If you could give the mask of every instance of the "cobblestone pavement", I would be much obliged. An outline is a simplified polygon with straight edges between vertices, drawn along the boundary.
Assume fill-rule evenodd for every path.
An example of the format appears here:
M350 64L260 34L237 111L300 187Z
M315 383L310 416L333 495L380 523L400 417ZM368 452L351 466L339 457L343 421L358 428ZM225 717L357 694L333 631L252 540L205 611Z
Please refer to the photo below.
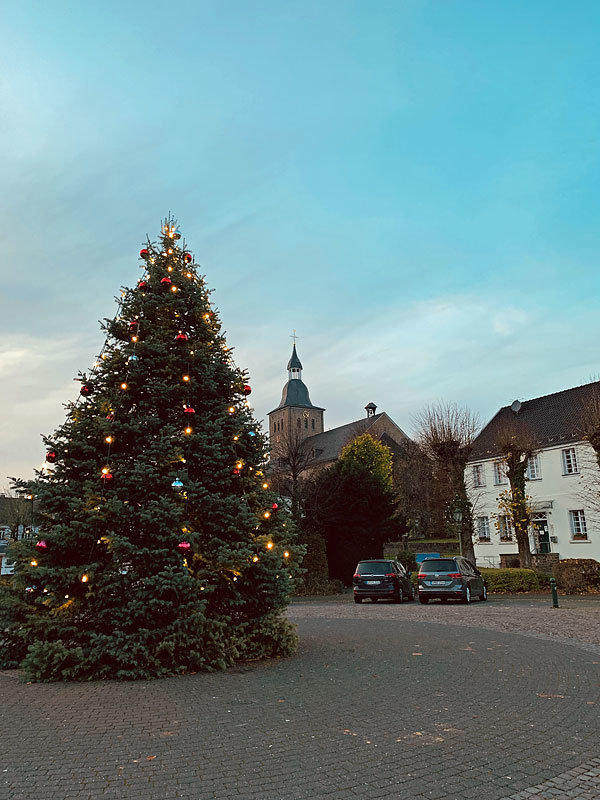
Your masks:
M600 740L600 656L591 650L543 637L544 624L530 622L534 636L489 629L492 610L504 607L513 620L520 606L493 602L465 607L354 605L350 597L337 602L295 602L288 613L298 625L301 641L298 655L292 659L244 665L223 673L201 674L152 682L26 685L12 672L0 673L0 799L5 800L211 800L281 800L362 798L515 800L561 798L600 800L597 745ZM596 605L578 608L590 617L589 628L599 624Z
M475 600L469 607L452 601L445 606L436 601L424 606L419 603L405 603L400 606L386 602L373 604L367 601L360 605L354 605L351 593L331 598L296 599L291 606L291 617L302 607L302 617L332 616L336 618L396 618L404 620L433 622L464 627L481 627L500 631L525 633L559 641L597 645L600 653L600 595L559 597L559 609L553 609L551 595L536 595L490 596L485 604Z

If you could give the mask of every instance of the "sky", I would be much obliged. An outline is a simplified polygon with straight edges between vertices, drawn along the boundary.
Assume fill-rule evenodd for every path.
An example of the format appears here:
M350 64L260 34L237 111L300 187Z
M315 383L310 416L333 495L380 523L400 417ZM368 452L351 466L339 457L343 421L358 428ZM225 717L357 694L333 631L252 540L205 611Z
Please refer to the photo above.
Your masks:
M115 315L114 296L140 278L138 253L147 235L156 240L165 214L173 213L211 288L237 365L250 372L256 416L261 419L279 403L295 329L312 403L326 408L326 429L360 418L371 400L410 435L420 409L441 400L469 407L485 424L501 406L582 384L598 376L600 201L600 51L597 46L600 7L595 0L285 0L172 0L168 5L124 0L95 3L22 0L4 11L0 72L0 214L4 234L0 255L0 492L11 476L30 477L45 457L42 439L64 421L64 403L77 397L76 372L89 368L104 341L97 320Z

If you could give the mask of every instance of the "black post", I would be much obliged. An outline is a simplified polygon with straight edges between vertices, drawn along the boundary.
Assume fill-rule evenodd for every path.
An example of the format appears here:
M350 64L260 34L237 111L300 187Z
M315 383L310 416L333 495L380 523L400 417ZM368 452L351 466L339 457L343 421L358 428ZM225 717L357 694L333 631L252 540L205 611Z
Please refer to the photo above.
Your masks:
M553 608L558 608L559 606L558 600L557 587L555 578L551 578L550 581L552 596L552 600Z

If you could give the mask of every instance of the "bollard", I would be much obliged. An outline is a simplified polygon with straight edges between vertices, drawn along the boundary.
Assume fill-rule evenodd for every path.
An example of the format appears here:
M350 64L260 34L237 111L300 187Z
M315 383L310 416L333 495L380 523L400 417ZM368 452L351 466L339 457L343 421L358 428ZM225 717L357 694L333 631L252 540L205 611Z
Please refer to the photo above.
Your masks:
M551 578L550 581L552 596L552 602L553 608L558 608L559 606L558 600L557 587L555 578Z

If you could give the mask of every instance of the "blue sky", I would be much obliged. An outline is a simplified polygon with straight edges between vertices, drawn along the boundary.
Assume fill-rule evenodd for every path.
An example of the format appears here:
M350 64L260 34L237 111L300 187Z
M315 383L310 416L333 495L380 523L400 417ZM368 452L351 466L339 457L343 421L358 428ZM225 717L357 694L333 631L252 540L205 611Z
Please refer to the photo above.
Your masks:
M147 233L154 239L164 214L173 211L211 286L239 366L250 369L256 413L260 419L279 402L294 327L313 403L326 407L327 428L359 418L372 400L410 434L412 417L425 405L444 398L470 406L486 422L501 405L580 384L598 374L600 195L598 3L548 0L438 0L257 2L81 3L20 1L5 17L0 67L0 213L3 223L0 361L0 490L7 475L29 475L44 457L39 433L49 433L64 419L63 403L77 395L73 377L91 364L102 342L97 319L112 315L119 288L139 278L137 252Z

